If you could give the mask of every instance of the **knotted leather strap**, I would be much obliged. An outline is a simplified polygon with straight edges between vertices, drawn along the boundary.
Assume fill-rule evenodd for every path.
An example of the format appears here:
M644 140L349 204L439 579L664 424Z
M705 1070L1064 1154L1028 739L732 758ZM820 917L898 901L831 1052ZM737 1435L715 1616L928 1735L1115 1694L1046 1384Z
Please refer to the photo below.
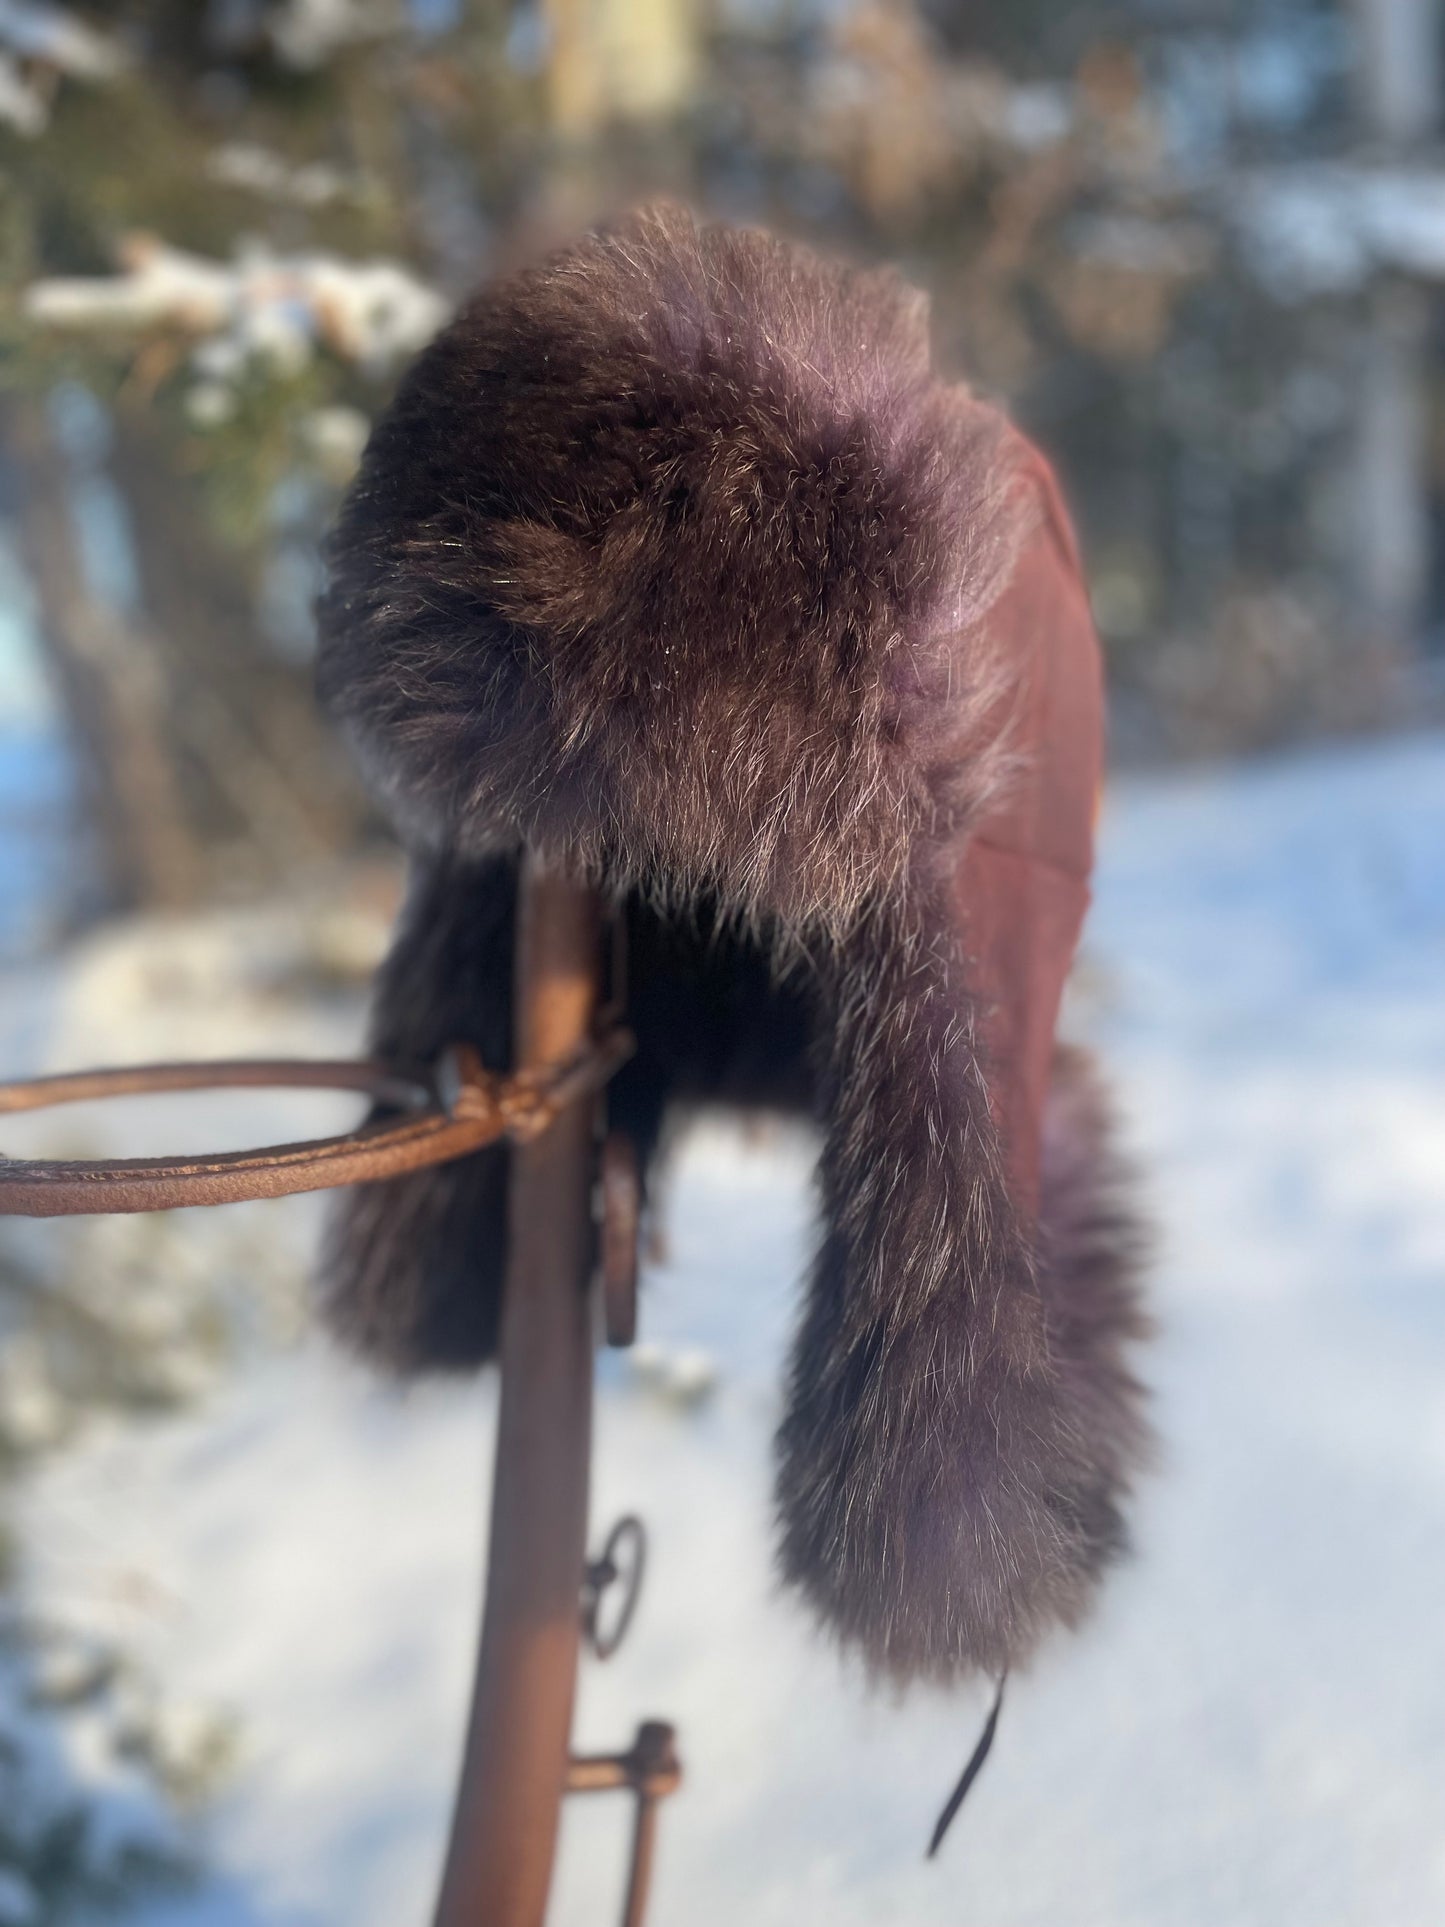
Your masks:
M287 1088L352 1090L368 1096L388 1113L340 1136L202 1157L63 1161L0 1160L0 1215L50 1216L89 1213L131 1213L268 1198L384 1179L463 1157L503 1137L521 1142L541 1134L564 1107L603 1085L633 1049L627 1032L614 1028L573 1061L548 1070L503 1076L487 1071L471 1046L454 1046L443 1053L432 1072L412 1075L368 1061L250 1060L143 1066L60 1075L0 1086L0 1115L100 1099L216 1089Z

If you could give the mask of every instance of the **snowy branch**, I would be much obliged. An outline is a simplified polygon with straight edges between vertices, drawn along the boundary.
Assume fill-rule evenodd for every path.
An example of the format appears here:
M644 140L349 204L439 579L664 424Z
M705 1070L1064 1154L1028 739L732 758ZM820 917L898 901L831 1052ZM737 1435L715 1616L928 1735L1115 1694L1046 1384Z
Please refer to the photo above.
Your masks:
M287 0L268 23L270 37L280 57L289 65L302 69L319 67L350 43L377 36L397 26L398 8L365 0Z
M1381 269L1393 269L1428 280L1445 280L1445 173L1438 169L1369 168L1345 163L1320 163L1258 172L1244 182L1231 183L1232 213L1258 277L1281 298L1296 299L1349 291L1364 285Z
M126 65L124 54L115 42L81 22L62 8L19 0L0 0L0 121L26 137L37 137L48 126L50 91L43 83L45 75L60 75L86 82L98 83L113 79Z
M249 192L277 202L313 208L345 201L356 205L364 198L363 182L322 161L294 166L260 144L236 141L217 148L207 160L207 176L220 185Z
M114 78L126 65L124 54L116 43L60 7L36 4L31 0L0 0L0 43L17 57L42 63L74 79L101 82Z
M242 247L230 265L178 250L152 237L132 237L122 250L123 273L106 278L57 278L37 282L25 293L26 312L37 323L73 328L145 328L170 325L206 338L196 358L208 376L225 381L256 361L285 372L304 366L319 345L368 368L382 368L425 345L449 314L446 299L399 263L383 260L352 262L321 253L280 257L261 244Z
M42 93L26 81L12 59L0 48L0 123L8 124L25 137L33 137L43 132L48 120L47 104Z
M350 45L376 39L404 28L408 12L403 0L227 0L226 6L213 10L212 41L233 51L268 44L282 63L301 71L317 69Z

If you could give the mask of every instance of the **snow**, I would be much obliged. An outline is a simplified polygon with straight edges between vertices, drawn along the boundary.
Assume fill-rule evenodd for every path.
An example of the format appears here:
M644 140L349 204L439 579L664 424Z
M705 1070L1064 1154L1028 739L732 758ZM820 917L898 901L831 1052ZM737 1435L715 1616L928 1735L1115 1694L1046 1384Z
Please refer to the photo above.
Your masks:
M1445 277L1445 174L1435 167L1372 167L1348 163L1311 162L1256 172L1229 182L1226 216L1240 231L1250 260L1263 283L1284 300L1301 300L1358 290L1384 270L1394 269L1435 282Z
M641 1511L652 1535L647 1589L626 1646L607 1667L586 1664L579 1724L584 1747L618 1746L649 1715L677 1721L687 1782L664 1810L652 1921L702 1927L911 1922L986 1927L1433 1927L1445 1914L1445 1654L1445 737L1424 737L1245 768L1119 784L1106 811L1099 893L1068 1024L1106 1052L1159 1225L1158 1336L1147 1358L1163 1455L1137 1506L1138 1558L1114 1578L1094 1621L1011 1685L997 1745L937 1864L920 1858L933 1820L978 1732L987 1692L894 1700L871 1692L817 1641L770 1576L769 1455L783 1353L810 1236L809 1143L708 1120L688 1140L668 1191L668 1252L647 1278L641 1354L602 1359L593 1541L622 1510ZM425 1918L444 1833L474 1639L493 1387L380 1388L311 1341L266 1352L182 1418L97 1422L30 1480L24 1511L30 1604L96 1639L119 1638L188 1719L234 1721L237 1759L203 1823L214 1877L145 1919L169 1927L375 1927ZM554 1922L571 1927L612 1917L625 1848L625 1805L600 1798L568 1809ZM87 1041L75 994L50 1001L67 1058ZM199 1013L220 945L196 947L191 1007ZM118 975L91 954L90 1001Z

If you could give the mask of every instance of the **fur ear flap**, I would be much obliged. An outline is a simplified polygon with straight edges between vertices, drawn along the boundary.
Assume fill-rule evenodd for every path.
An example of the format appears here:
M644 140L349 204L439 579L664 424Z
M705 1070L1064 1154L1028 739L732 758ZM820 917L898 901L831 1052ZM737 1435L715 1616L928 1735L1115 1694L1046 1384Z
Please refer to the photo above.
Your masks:
M322 1264L322 1310L333 1330L351 1349L395 1371L472 1367L492 1356L496 1347L504 1261L508 1178L508 1149L500 1144L453 1163L342 1192L329 1222ZM448 1043L474 1044L489 1068L506 1070L511 1060L517 862L506 856L469 864L449 855L415 861L405 911L377 984L370 1031L372 1053L393 1064L430 1067Z
M789 1402L778 1440L783 1570L847 1647L859 1648L873 1669L902 1681L922 1677L945 1681L977 1668L996 1673L1024 1659L1051 1625L1080 1618L1102 1569L1123 1546L1119 1501L1142 1442L1139 1389L1122 1365L1122 1346L1138 1332L1128 1220L1110 1212L1100 1107L1072 1064L1046 1139L1042 1236L1036 1249L1011 1208L956 947L926 911L861 930L840 969L825 1100L827 1136L821 1165L825 1234L793 1356Z

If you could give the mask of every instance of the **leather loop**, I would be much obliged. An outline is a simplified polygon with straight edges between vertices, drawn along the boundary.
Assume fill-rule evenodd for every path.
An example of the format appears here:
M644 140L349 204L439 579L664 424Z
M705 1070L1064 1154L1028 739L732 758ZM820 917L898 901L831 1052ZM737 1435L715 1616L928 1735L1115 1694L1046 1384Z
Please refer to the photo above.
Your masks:
M488 1071L470 1045L449 1047L430 1074L412 1075L375 1062L266 1060L141 1066L67 1074L0 1086L0 1116L70 1103L173 1092L244 1088L352 1089L399 1116L373 1117L348 1134L204 1157L62 1161L0 1160L0 1215L47 1216L151 1211L268 1198L390 1178L468 1155L502 1138L525 1142L545 1131L563 1108L602 1087L633 1049L628 1033L614 1028L572 1061L547 1070L503 1076Z

